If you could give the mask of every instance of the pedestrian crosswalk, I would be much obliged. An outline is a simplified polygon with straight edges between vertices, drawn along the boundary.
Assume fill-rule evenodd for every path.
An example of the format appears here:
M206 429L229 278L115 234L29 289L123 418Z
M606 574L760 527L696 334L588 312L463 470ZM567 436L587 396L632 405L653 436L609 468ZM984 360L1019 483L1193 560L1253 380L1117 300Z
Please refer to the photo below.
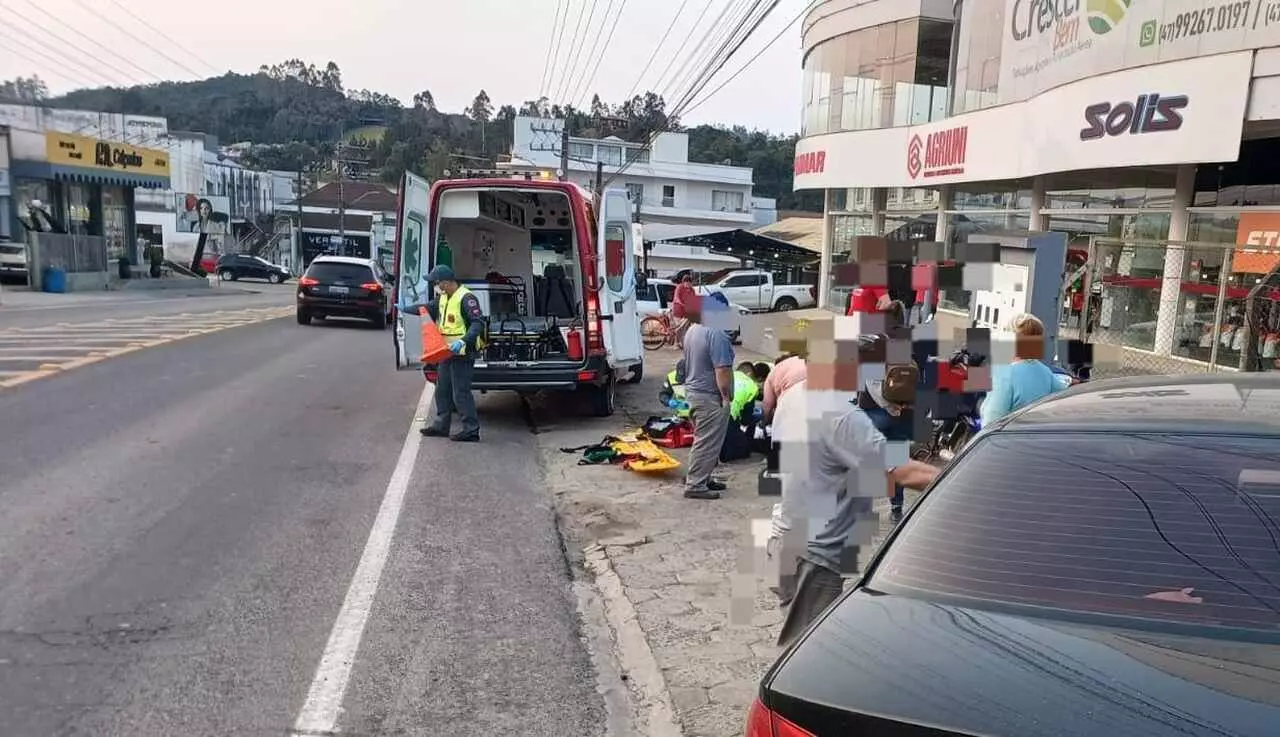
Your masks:
M131 352L204 334L290 315L295 309L290 306L112 319L86 322L69 322L30 328L0 328L0 389L6 388Z

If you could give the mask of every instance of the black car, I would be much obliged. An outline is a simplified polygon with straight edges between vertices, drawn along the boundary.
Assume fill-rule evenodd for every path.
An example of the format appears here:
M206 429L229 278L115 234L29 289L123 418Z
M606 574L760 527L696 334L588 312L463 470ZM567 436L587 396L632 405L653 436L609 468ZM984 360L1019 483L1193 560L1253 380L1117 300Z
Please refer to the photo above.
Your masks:
M389 292L393 285L393 279L375 260L348 257L323 256L315 259L299 280L296 300L297 322L304 325L310 324L311 320L332 317L353 317L368 320L381 330L391 323Z
M748 718L749 737L877 735L1018 737L1181 736L1261 737L1280 734L1280 378L1250 374L1138 377L1083 384L997 421L956 457L875 555L858 581L770 668Z
M228 254L220 257L216 264L216 272L221 280L228 281L243 279L264 279L274 284L286 281L293 276L284 267L270 262L260 257L244 254Z

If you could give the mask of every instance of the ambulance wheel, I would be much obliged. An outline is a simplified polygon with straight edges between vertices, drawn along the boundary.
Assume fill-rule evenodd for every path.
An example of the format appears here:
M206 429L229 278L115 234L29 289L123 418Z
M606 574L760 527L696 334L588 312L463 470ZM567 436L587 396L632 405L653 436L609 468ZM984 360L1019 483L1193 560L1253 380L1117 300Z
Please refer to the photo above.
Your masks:
M643 378L643 363L629 367L630 377L627 383L634 384L639 384Z
M613 415L616 407L616 379L614 373L609 373L605 380L605 384L590 388L589 400L592 415L598 417L608 417Z

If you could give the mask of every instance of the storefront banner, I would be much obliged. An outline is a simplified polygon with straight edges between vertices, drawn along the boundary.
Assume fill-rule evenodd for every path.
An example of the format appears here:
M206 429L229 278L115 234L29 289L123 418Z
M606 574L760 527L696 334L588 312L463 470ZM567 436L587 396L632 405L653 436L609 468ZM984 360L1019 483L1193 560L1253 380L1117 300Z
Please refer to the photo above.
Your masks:
M1270 212L1245 212L1240 213L1236 243L1242 247L1234 251L1231 271L1237 273L1268 274L1280 261L1280 213Z
M957 116L929 125L827 134L800 139L796 148L794 187L800 189L867 187L935 187L942 184L1016 179L1049 173L1123 167L1235 161L1238 155L1252 66L1252 51L1180 61L1100 76L1057 88L1026 101Z
M1008 0L1000 32L1002 38L998 98L999 103L1019 101L1064 84L1100 74L1163 62L1280 45L1280 3L1275 0ZM988 17L977 17L960 22L983 25L1001 22Z
M169 177L169 156L166 151L138 147L116 141L109 141L65 133L50 132L45 134L47 163L51 165L162 177Z

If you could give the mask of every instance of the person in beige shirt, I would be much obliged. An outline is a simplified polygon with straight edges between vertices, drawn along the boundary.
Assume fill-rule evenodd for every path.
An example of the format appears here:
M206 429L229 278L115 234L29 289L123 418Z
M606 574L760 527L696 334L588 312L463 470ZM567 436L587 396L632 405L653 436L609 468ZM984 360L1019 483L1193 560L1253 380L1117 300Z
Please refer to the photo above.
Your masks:
M790 355L779 358L763 384L763 424L767 426L771 421L776 410L778 401L784 392L807 379L807 365L802 357L795 355Z

